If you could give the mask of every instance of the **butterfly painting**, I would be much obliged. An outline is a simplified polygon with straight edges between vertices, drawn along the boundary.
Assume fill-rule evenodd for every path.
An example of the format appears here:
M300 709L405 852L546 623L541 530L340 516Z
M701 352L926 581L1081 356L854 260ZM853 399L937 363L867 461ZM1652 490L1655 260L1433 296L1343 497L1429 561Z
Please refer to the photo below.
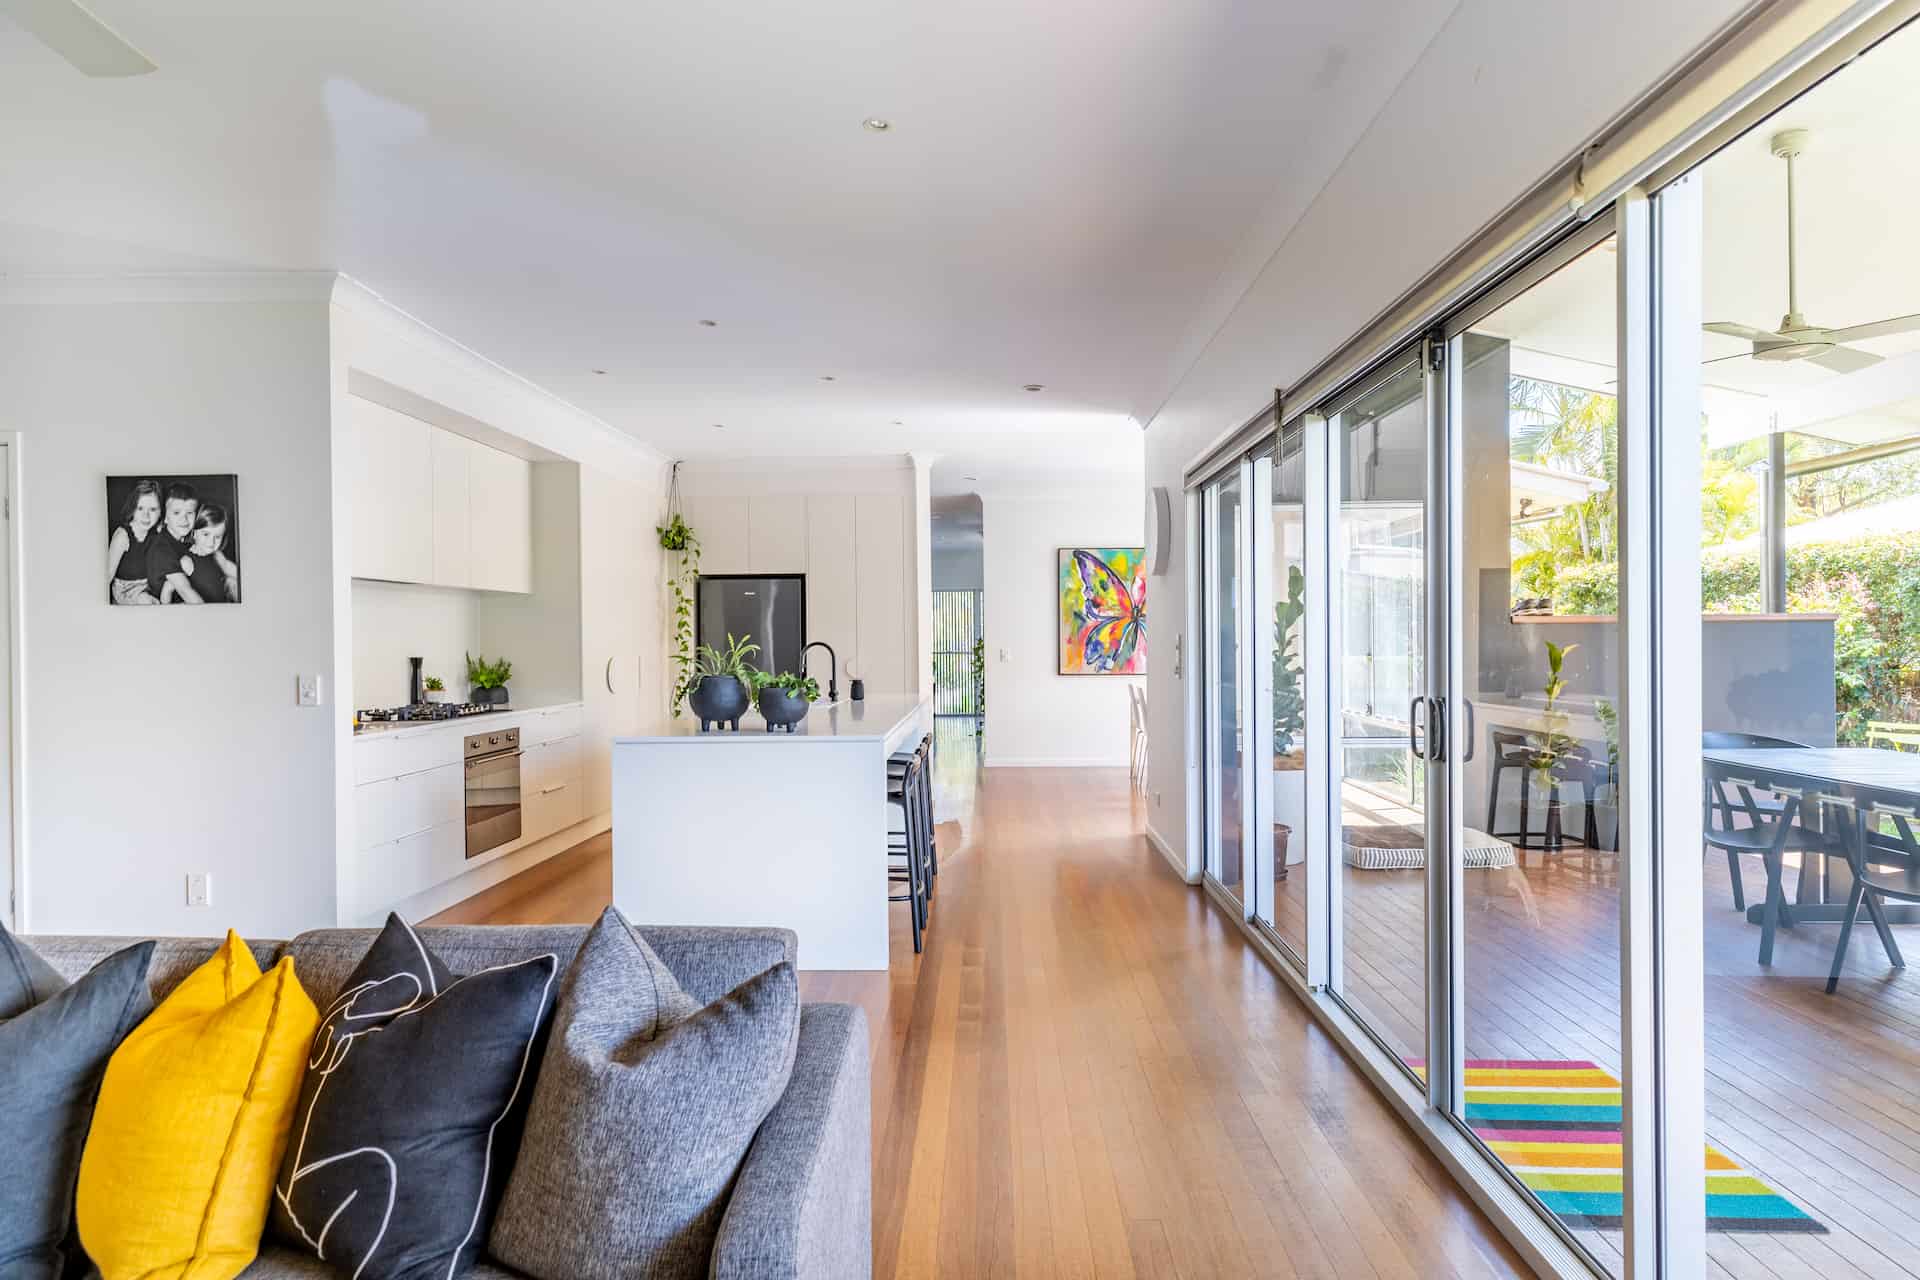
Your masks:
M1147 667L1145 548L1129 548L1062 548L1058 554L1058 601L1060 636L1059 673L1065 675L1142 675Z

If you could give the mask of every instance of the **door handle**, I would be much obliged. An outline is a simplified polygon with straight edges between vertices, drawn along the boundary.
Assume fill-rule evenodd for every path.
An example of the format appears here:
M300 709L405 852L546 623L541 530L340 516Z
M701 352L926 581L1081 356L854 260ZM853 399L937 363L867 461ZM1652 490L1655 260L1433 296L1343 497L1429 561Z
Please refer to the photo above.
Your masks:
M1434 762L1446 762L1448 758L1447 751L1447 731L1445 698L1436 697L1428 699L1428 758Z
M1421 738L1423 707L1428 701L1425 695L1415 695L1411 700L1409 706L1409 728L1410 752L1416 758L1424 760L1428 757L1421 747Z
M614 658L610 656L607 661L605 671L605 682L607 690L610 694L615 693L611 675Z
M1474 706L1470 699L1462 699L1465 713L1465 739L1462 757L1463 762L1471 762L1475 756L1477 733Z

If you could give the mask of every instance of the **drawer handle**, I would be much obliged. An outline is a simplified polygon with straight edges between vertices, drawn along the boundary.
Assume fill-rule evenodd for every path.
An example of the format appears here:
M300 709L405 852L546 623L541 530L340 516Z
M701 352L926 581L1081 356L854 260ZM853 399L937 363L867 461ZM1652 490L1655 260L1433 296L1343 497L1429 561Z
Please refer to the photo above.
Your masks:
M610 656L607 661L605 673L605 680L607 691L611 694L615 692L611 674L614 658Z
M557 784L543 788L540 793L542 795L548 795L565 789L568 783L564 783Z

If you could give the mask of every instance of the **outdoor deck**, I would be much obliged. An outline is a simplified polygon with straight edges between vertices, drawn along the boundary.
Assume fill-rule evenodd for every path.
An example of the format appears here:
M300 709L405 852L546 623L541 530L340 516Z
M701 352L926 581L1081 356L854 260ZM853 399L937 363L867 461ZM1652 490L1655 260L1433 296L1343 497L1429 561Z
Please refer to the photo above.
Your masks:
M1920 1277L1920 1025L1920 975L1890 970L1871 928L1856 927L1841 988L1831 997L1822 990L1839 926L1819 923L1781 932L1772 970L1757 967L1758 930L1734 910L1724 860L1704 858L1708 1142L1829 1227L1829 1234L1709 1234L1710 1275L1728 1277ZM1467 873L1467 1057L1589 1060L1619 1076L1618 885L1606 856L1584 869L1578 847L1549 866L1535 853L1524 870ZM1363 871L1343 867L1346 929L1345 994L1395 1049L1417 1056L1423 1033L1423 872ZM1276 894L1281 935L1302 938L1304 881L1297 868ZM1587 1231L1581 1242L1618 1271L1619 1233ZM1758 859L1747 859L1745 890L1748 902L1761 901L1765 887ZM1920 955L1920 926L1895 930L1903 948Z

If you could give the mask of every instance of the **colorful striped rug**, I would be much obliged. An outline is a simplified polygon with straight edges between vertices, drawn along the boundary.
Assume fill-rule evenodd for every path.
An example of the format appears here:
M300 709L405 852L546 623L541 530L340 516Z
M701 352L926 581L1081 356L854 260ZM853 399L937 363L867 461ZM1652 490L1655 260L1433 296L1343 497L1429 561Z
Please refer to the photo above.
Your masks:
M1622 1222L1621 1082L1590 1061L1496 1060L1467 1061L1466 1120L1475 1133L1521 1182L1572 1229L1620 1229ZM1826 1227L1710 1146L1706 1149L1707 1229L1722 1232L1827 1232ZM1409 1063L1424 1075L1423 1061Z

